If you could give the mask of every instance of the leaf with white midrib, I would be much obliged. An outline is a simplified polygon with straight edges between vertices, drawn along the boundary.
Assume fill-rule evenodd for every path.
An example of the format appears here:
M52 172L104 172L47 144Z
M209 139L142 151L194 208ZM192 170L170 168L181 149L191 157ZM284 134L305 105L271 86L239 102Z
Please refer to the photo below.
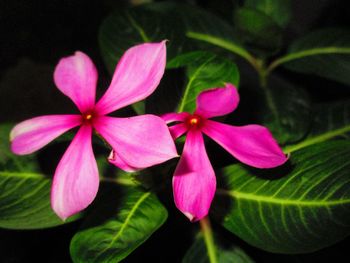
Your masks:
M203 68L215 58L215 55L209 55L208 58L207 58L197 67L195 69L189 77L188 82L183 92L183 95L179 103L178 112L183 112L185 108L185 105L191 102L195 101L196 97L189 97L189 91L191 90L193 82L200 73Z
M193 30L198 30L218 36L229 38L233 41L233 30L230 25L220 18L200 8L189 5L170 2L163 2L159 3L153 3L139 6L127 9L116 10L102 22L99 32L99 43L102 55L110 72L112 73L118 60L125 51L133 45L145 42L158 42L165 39L169 40L167 44L167 58L168 62L180 55L198 48L194 41L186 36L186 32ZM152 17L151 21L148 17Z
M350 100L342 101L328 103L324 103L315 105L314 109L313 120L311 128L306 138L299 143L287 146L283 149L285 153L291 153L302 148L325 141L329 140L335 137L340 136L348 138L348 134L350 133Z
M350 80L348 72L350 65L350 31L345 29L337 28L328 28L313 32L295 41L290 47L287 54L271 63L268 70L270 72L280 65L282 65L291 70L302 73L311 74L341 82L350 85Z
M228 166L221 171L224 181L217 191L217 199L214 206L214 216L229 230L254 246L276 253L305 253L314 251L330 245L350 235L350 141L332 141L311 146L293 153L290 162L290 167L284 167L268 172L270 177L266 179L267 173L239 165Z
M194 112L196 105L196 99L200 92L212 88L224 87L225 83L231 83L238 87L239 79L239 75L237 66L231 61L218 56L212 53L208 52L203 52L199 58L186 66L187 83L182 91L182 95L178 103L177 112Z
M11 229L39 229L51 227L63 224L71 221L77 219L79 215L70 218L66 221L62 221L53 211L50 204L50 192L52 180L48 177L41 173L35 155L21 156L17 156L10 152L9 137L9 133L13 125L4 124L0 126L0 227Z
M184 66L183 54L196 50L203 50L202 45L187 36L186 32L193 30L212 34L213 35L231 39L231 44L234 40L232 36L234 32L230 25L220 18L199 8L189 5L170 2L164 2L160 3L152 3L127 9L117 10L104 20L99 31L99 43L103 59L110 73L112 74L119 59L126 50L134 45L146 42L157 42L167 39L167 63L172 67ZM145 103L142 101L136 105L132 105L135 111L139 114L145 113ZM202 57L202 53L192 53L191 55L194 61L198 57ZM232 72L232 67L227 64L228 70ZM151 21L148 17L152 17ZM227 76L224 71L224 76Z
M151 194L150 192L146 192L142 194L137 201L132 207L132 208L129 212L125 220L120 228L116 234L112 239L108 245L102 250L100 251L98 255L96 255L97 258L104 253L109 249L111 249L114 244L118 241L120 237L123 233L125 229L129 225L131 217L135 214L135 212L146 198Z
M127 256L140 245L148 239L165 221L167 217L167 211L152 192L148 192L134 186L123 185L123 189L112 184L102 190L101 196L97 198L91 214L84 223L82 227L72 239L70 249L72 258L74 262L119 262Z

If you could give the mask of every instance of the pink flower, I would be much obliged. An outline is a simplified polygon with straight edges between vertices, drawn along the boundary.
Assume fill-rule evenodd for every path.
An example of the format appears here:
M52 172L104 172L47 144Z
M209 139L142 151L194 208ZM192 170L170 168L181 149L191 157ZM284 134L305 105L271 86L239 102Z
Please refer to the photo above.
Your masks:
M239 96L235 87L231 84L226 84L224 88L215 88L204 91L197 96L197 107L193 115L187 112L177 113L169 113L164 115L163 118L167 123L176 122L181 122L169 127L174 139L175 139L187 132L186 140L181 158L176 168L173 179L173 184L174 198L177 208L193 222L199 220L207 215L216 189L216 181L215 174L207 155L204 144L203 137L203 133L210 137L236 158L240 161L248 165L259 168L271 168L284 164L287 159L267 128L259 125L249 125L238 127L220 123L208 118L225 115L232 112L237 106L239 102Z
M77 52L72 56L61 59L54 72L54 81L59 90L75 103L81 114L77 115L58 115L42 116L27 120L15 126L10 134L11 148L14 153L21 155L29 154L43 147L60 135L76 126L80 126L79 130L57 166L53 180L51 195L51 204L53 209L60 218L64 219L86 208L94 199L98 191L99 179L97 166L92 147L91 137L94 128L112 147L118 159L116 165L123 169L130 166L140 169L164 162L169 159L177 156L176 148L166 125L162 119L153 115L146 115L127 118L116 118L105 115L109 113L143 99L150 95L157 87L164 72L166 61L166 50L165 41L158 43L148 43L135 46L127 50L117 65L111 84L100 100L95 105L95 97L97 78L97 72L95 66L88 56L81 52Z

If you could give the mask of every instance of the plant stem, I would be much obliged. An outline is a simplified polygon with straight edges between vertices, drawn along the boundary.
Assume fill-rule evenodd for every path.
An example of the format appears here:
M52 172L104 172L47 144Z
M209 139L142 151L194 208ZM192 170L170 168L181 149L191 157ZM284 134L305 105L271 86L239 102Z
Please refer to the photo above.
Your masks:
M268 72L266 70L265 65L263 61L257 60L258 61L257 65L259 66L255 69L257 69L257 74L258 72L260 84L262 88L267 88L267 84Z
M257 68L256 59L246 50L239 45L233 42L220 38L210 35L209 35L190 31L186 33L186 36L190 38L202 41L218 46L227 50L245 59L257 70L259 70Z
M315 48L301 51L289 54L288 54L277 59L271 63L267 69L268 73L272 72L275 68L284 63L290 62L290 61L303 58L308 56L312 56L326 54L348 54L350 53L350 49L345 47L323 47L319 48Z
M201 231L203 233L205 244L207 248L209 259L210 263L218 263L214 241L213 235L210 223L208 216L204 217L206 218L201 219L199 223L200 223Z
M346 133L350 131L350 125L331 131L325 133L314 137L308 138L305 140L297 144L287 146L284 148L284 152L287 153L291 153L311 145L316 144Z

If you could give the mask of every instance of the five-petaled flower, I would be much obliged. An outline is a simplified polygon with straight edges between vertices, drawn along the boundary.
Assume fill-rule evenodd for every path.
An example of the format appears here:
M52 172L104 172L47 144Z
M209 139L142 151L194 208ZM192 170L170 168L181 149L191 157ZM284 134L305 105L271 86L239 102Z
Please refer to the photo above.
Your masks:
M237 106L239 102L239 96L235 87L231 84L227 83L224 88L216 88L207 90L200 93L197 98L197 107L193 115L187 112L175 113L169 113L162 116L166 123L181 122L169 127L173 137L175 139L187 132L186 139L182 155L174 173L173 180L173 186L174 198L177 208L193 222L199 220L207 215L216 189L216 181L215 174L207 155L204 144L202 133L206 134L220 145L237 159L242 162L248 165L259 168L271 168L281 165L286 162L287 158L280 148L268 129L259 125L249 125L238 127L220 123L209 119L212 117L222 116L232 112Z
M165 41L158 43L147 43L132 47L121 58L116 68L111 84L100 100L95 105L95 97L97 78L97 72L95 66L88 56L81 52L77 52L72 56L60 59L54 73L54 81L59 90L73 101L80 111L80 115L51 115L38 117L24 121L15 126L10 134L11 148L13 152L20 155L29 154L43 147L57 137L76 126L80 126L79 130L57 166L54 176L51 193L51 205L56 214L63 219L86 208L93 200L98 192L99 178L96 161L93 153L91 139L93 128L113 147L113 163L122 169L129 170L130 168L141 169L160 163L177 156L176 148L166 125L162 119L153 115L145 115L127 118L116 118L105 115L109 113L143 99L150 95L157 87L164 72L166 63L166 50Z

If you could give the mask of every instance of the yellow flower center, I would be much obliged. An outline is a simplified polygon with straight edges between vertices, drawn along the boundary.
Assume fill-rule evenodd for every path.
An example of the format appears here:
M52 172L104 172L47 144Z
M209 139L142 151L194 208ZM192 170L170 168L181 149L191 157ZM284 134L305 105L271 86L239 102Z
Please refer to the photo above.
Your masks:
M82 115L82 119L83 123L88 124L92 124L92 123L95 118L95 116L93 112L89 112L87 113L83 113Z
M186 121L187 127L190 128L201 128L203 124L203 120L204 121L201 117L196 115L193 115L189 117Z
M86 114L84 117L84 119L88 121L92 119L92 114Z
M193 124L193 126L198 124L199 122L199 118L195 117L194 117L189 120L189 121L192 126Z

